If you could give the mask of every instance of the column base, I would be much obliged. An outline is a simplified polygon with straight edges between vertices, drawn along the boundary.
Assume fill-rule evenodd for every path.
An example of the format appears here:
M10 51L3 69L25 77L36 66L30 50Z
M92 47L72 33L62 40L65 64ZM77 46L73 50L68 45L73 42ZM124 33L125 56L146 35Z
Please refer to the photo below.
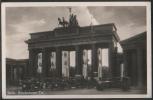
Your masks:
M82 75L80 74L76 74L75 77L82 77Z

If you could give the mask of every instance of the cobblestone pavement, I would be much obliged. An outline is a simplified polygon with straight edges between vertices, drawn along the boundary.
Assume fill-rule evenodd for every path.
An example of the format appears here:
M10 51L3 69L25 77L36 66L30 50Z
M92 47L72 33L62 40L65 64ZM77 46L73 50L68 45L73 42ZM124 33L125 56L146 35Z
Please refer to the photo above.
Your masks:
M50 91L52 90L47 90L35 92L23 92L19 89L21 88L9 88L7 91L7 93L11 95L12 94L18 94L22 95L26 94L31 95L38 95L36 94L45 95L92 95L90 94L94 95L98 94L96 95L111 94L145 94L145 90L143 89L132 88L128 91L122 91L121 89L117 88L112 88L104 89L103 91L99 91L95 89L97 88L87 89L88 88L80 89L75 89L59 90L54 90Z

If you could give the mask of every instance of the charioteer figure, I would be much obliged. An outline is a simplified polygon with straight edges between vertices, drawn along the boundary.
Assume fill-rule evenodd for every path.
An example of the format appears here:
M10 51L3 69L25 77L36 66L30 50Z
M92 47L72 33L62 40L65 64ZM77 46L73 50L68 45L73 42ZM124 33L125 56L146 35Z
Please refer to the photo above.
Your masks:
M79 26L78 23L77 16L72 14L71 13L69 20L69 27L75 27Z

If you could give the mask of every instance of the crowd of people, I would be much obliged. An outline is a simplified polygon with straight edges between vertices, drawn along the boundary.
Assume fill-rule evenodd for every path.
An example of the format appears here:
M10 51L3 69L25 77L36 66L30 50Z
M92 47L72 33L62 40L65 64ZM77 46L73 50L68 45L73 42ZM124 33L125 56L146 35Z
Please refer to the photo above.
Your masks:
M102 90L106 88L121 88L123 90L129 90L130 86L130 82L129 77L123 77L121 81L121 78L112 78L105 80L96 80L95 78L91 77L87 79L84 79L84 78L80 76L80 77L63 78L55 77L50 78L46 78L42 80L41 80L37 78L31 78L27 80L22 81L20 85L21 85L22 89L22 91L30 92L35 91L43 91L47 90L51 91L58 90L64 90L76 88L88 88L86 89L92 88L96 88L98 90Z
M96 80L93 79L93 78L86 80L82 77L80 77L76 78L72 77L68 79L69 78L61 78L55 77L53 78L48 78L41 80L40 80L37 78L31 78L27 80L22 81L21 83L22 91L27 91L31 92L32 91L49 90L47 89L52 90L62 90L76 88L91 88L96 86Z

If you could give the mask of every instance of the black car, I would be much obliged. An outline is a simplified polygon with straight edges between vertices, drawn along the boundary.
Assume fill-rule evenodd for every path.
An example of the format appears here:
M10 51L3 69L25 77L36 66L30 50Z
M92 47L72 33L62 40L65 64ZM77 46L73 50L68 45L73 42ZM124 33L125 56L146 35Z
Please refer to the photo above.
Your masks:
M124 91L126 91L130 89L130 78L128 77L116 77L114 78L110 78L103 80L104 79L100 80L97 80L97 85L96 86L97 90L103 90L109 88L120 88Z

